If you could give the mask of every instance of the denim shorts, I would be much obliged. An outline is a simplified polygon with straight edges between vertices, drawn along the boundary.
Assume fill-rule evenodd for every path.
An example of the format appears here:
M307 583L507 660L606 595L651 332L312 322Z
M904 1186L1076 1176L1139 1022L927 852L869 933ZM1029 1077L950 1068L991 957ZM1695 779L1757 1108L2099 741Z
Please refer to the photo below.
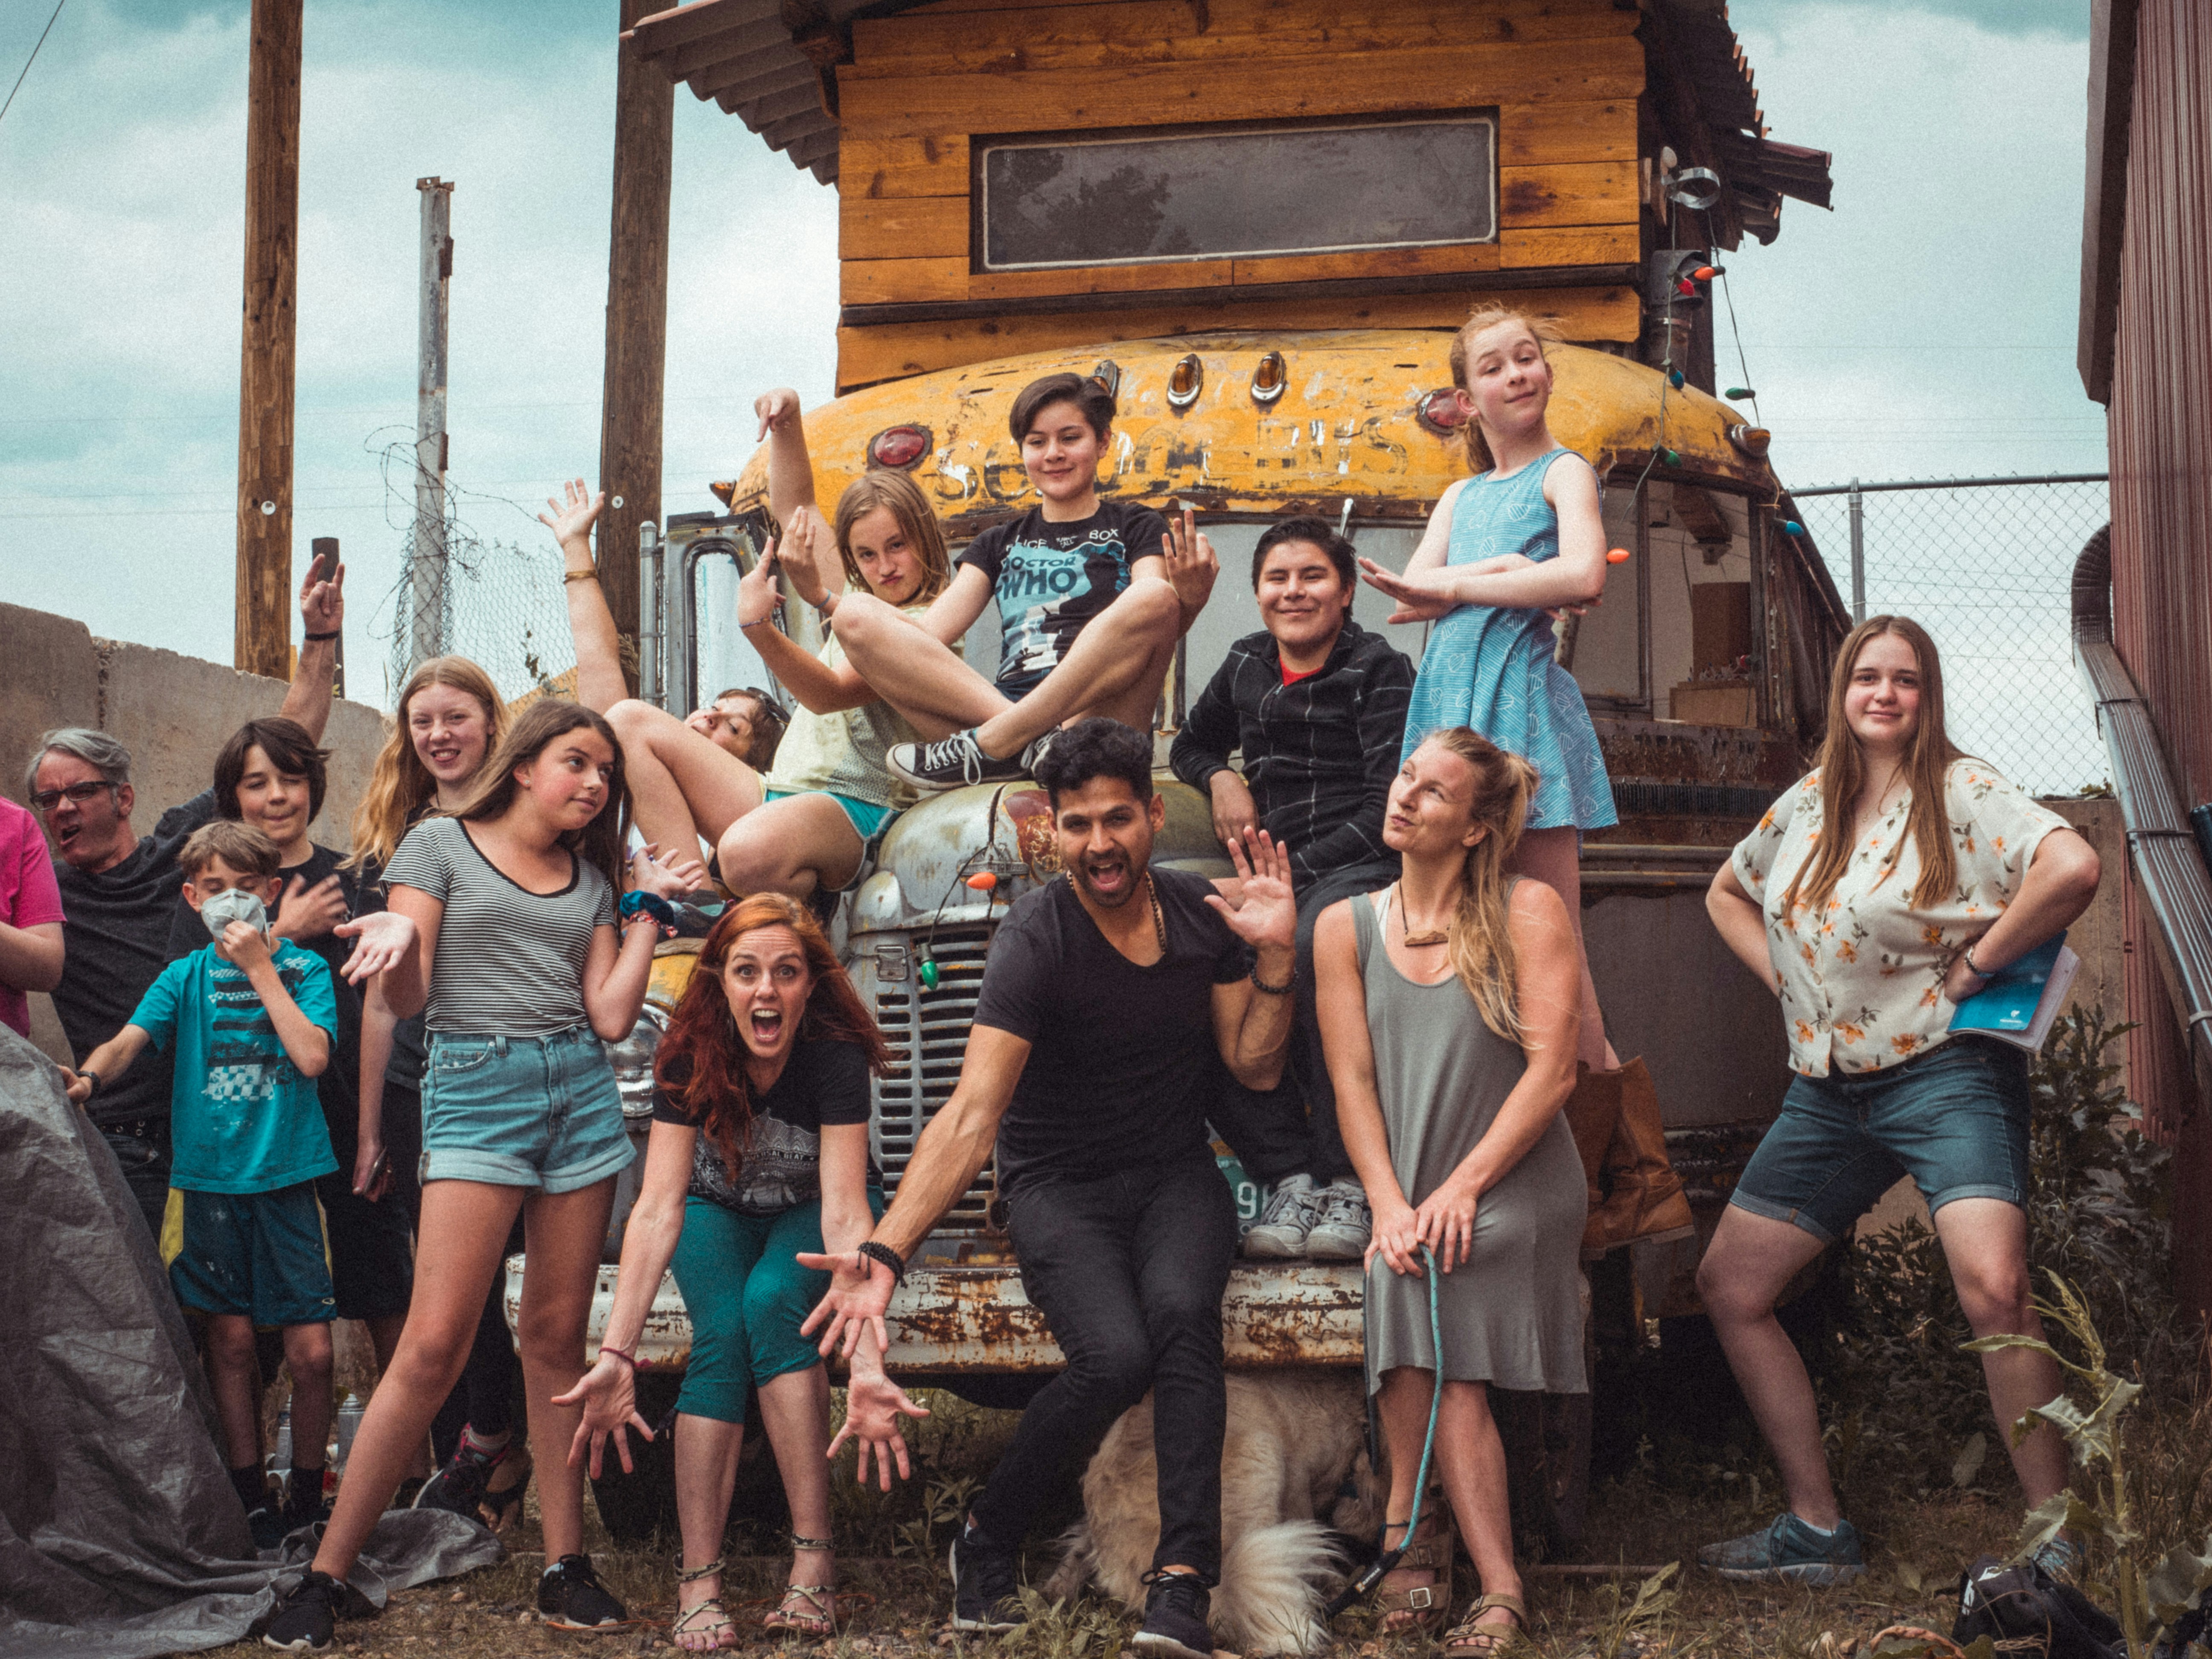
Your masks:
M601 1042L588 1026L580 1025L544 1036L431 1034L422 1090L422 1182L452 1178L557 1194L579 1190L615 1175L635 1160L611 1066Z
M2028 1057L2008 1044L1957 1037L1905 1064L1872 1073L1796 1078L1735 1188L1730 1201L1753 1213L1790 1223L1826 1243L1843 1237L1896 1181L1909 1174L1933 1212L1959 1198L1991 1198L2024 1208L2028 1193Z

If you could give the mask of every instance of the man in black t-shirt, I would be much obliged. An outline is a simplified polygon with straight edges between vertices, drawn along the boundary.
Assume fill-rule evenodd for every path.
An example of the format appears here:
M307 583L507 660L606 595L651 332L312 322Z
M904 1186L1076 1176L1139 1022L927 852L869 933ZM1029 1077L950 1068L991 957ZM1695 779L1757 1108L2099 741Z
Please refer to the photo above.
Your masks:
M835 592L842 579L793 555L784 562L798 591L829 619L848 662L869 685L933 743L892 744L886 757L891 772L925 793L1030 775L1057 729L1081 716L1101 716L1147 730L1177 642L1205 604L1218 569L1211 547L1186 512L1173 527L1144 504L1100 499L1097 471L1110 438L1115 398L1099 382L1064 373L1034 381L1014 398L1009 427L1040 503L1016 520L983 531L960 556L951 582L919 622L869 594ZM951 649L995 599L1002 630L997 679L987 680Z
M1262 830L1231 850L1243 877L1242 907L1232 911L1204 878L1147 867L1165 805L1152 787L1150 738L1133 728L1096 718L1067 728L1040 764L1066 875L1015 902L992 941L958 1085L917 1142L892 1206L860 1254L800 1259L836 1274L807 1328L829 1322L823 1346L881 1321L893 1287L890 1264L908 1259L997 1149L1000 1183L1025 1291L1067 1358L1067 1368L1036 1397L953 1547L956 1630L1006 1631L1019 1622L1013 1553L1042 1508L1071 1481L1116 1418L1152 1390L1162 1531L1139 1650L1175 1659L1212 1659L1206 1612L1220 1565L1220 1464L1225 1415L1220 1306L1237 1243L1233 1199L1210 1153L1205 1119L1219 1064L1251 1088L1279 1080L1290 1035L1295 914L1285 857ZM882 1441L904 1399L891 1384L855 1382L848 1401L854 1432Z
M66 955L63 980L52 993L57 1014L79 1063L121 1030L167 961L171 925L183 884L176 857L192 832L216 815L212 790L162 813L150 835L141 837L130 823L135 802L128 750L108 732L69 726L43 733L28 760L28 794L55 848L55 873L64 904ZM168 1186L172 1054L149 1051L112 1085L98 1084L85 1109L113 1151L151 1231L158 1240ZM305 638L282 712L319 739L331 705L336 640L343 622L342 565L325 580L312 568L300 595Z

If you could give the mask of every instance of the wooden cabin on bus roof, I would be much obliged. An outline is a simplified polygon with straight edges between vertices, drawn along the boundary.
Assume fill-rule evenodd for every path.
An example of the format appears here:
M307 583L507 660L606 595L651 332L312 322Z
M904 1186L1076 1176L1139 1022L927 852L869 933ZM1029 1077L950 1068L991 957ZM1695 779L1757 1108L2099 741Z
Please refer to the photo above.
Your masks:
M1635 356L1647 330L1646 257L1657 249L1772 241L1784 196L1827 205L1829 156L1768 137L1748 65L1715 0L700 0L641 20L629 33L637 50L840 191L839 391L1029 351L1208 330L1455 326L1478 295L1557 314L1570 339ZM1711 205L1683 225L1659 184L1669 150L1677 167L1715 174ZM1711 390L1711 320L1691 322L1691 378Z

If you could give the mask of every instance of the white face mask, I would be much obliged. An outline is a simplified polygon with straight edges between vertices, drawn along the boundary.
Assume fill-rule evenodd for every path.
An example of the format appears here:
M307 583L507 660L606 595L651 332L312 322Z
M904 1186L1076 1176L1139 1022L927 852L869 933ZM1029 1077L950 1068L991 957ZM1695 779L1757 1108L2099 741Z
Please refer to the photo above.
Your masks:
M198 911L212 938L220 940L230 921L243 921L257 932L265 932L270 921L261 897L241 888L230 888L204 899Z

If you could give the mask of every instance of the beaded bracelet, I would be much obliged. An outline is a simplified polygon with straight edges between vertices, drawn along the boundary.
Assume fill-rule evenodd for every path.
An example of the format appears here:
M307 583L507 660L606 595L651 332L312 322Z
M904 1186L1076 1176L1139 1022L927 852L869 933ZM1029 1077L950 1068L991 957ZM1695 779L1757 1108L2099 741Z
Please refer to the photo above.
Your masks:
M904 1283L906 1263L891 1248L869 1239L860 1245L857 1253L865 1259L881 1263L891 1272L896 1285L902 1286Z

